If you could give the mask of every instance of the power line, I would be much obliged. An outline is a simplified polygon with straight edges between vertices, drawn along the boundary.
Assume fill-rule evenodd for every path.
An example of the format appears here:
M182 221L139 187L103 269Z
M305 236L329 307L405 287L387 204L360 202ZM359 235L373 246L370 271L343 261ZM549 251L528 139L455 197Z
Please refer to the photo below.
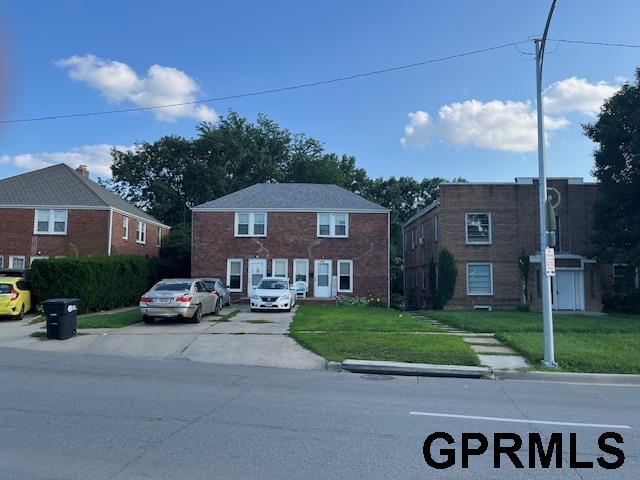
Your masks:
M13 124L71 118L85 117L154 110L176 107L193 105L258 96L342 82L391 72L404 70L464 57L511 47L516 48L520 54L529 54L518 49L518 45L527 44L529 40L524 41L511 42L484 48L403 65L391 67L318 81L238 94L184 102L143 107L135 107L119 109L43 116L19 119L0 120L0 124ZM591 45L632 48L640 48L640 44L613 43L564 39L548 39L559 43Z
M9 124L33 122L69 118L85 117L152 110L193 105L228 100L264 95L274 93L294 90L341 82L376 75L413 68L454 59L516 46L520 44L528 43L528 40L519 42L511 42L485 48L407 64L329 79L258 91L185 102L144 107L135 107L120 109L100 111L53 115L19 119L5 120L0 120L0 124Z

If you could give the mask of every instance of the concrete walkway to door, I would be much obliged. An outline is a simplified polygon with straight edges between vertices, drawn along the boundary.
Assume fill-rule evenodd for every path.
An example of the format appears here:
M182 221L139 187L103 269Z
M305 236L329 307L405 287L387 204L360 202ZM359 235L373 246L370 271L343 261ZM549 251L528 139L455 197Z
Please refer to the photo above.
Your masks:
M241 311L229 321L214 323L183 351L181 356L194 361L223 364L261 366L304 369L324 369L327 361L303 348L287 335L289 327L293 319L293 312L269 312L251 313L248 305L235 305L231 308Z

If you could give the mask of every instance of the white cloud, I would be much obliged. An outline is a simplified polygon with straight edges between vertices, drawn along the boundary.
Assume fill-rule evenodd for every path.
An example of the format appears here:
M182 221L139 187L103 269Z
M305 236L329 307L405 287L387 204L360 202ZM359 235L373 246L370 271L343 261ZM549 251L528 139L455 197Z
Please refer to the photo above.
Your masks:
M401 144L406 147L420 147L425 145L428 143L432 125L432 121L429 114L423 111L418 111L408 114L409 122L404 128L405 136L401 138Z
M611 85L603 81L598 82L594 84L590 83L585 79L573 76L568 78L554 83L544 90L544 107L546 112L553 113L562 113L577 112L589 115L594 115L598 113L604 101L613 95L621 87L618 85Z
M537 143L537 120L535 108L530 102L495 101L481 102L475 99L443 106L439 109L436 123L429 121L420 123L416 126L416 118L421 118L423 113L429 119L428 114L419 111L409 115L410 123L405 128L405 134L401 141L403 146L424 146L430 136L445 142L463 146L471 146L495 150L518 152L525 152L535 150ZM568 124L567 120L561 117L545 117L545 128L549 131L560 129Z
M111 172L110 168L112 163L111 150L114 146L105 144L79 146L63 152L50 152L28 153L13 155L4 155L0 156L0 164L6 164L10 163L20 169L27 170L34 170L61 163L65 163L75 169L81 164L87 165L90 173L99 177L111 177ZM134 147L119 146L115 146L119 150L129 150Z
M496 100L485 102L473 99L441 106L438 111L437 118L432 119L428 112L420 110L409 114L409 122L405 126L400 143L407 148L425 146L431 138L460 146L469 146L500 151L521 152L535 151L537 144L537 115L535 104L529 101L508 101ZM568 126L569 122L562 114L575 112L590 115L596 114L605 100L615 93L620 87L605 82L591 83L578 77L571 77L554 83L544 91L545 111L545 131L552 132Z
M71 79L83 82L96 89L110 102L117 103L128 101L139 107L143 107L190 102L196 100L196 94L201 90L194 79L179 69L158 65L152 65L144 76L140 76L127 64L117 61L105 59L89 54L82 56L76 55L54 62L57 66L68 69L68 74ZM178 118L192 118L202 121L216 121L219 117L214 110L204 105L184 105L153 110L156 118L163 121L172 121Z

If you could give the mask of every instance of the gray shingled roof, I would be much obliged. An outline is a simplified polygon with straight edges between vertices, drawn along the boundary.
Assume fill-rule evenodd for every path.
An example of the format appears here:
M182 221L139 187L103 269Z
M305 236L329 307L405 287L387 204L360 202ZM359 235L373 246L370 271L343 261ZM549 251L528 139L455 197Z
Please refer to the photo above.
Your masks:
M112 207L147 220L160 223L158 220L108 190L65 164L61 163L53 166L0 180L0 206L42 206L91 207L101 208Z
M192 210L238 210L242 209L277 210L320 211L324 210L339 211L373 211L384 212L389 211L381 206L367 200L360 196L333 184L289 183L261 183L246 188L203 204L196 206Z

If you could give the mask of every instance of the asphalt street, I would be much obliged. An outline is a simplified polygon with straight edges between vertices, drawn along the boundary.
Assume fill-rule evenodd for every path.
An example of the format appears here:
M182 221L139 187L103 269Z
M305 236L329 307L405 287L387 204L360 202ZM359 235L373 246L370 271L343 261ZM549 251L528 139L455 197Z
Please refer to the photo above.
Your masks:
M535 382L368 376L324 371L214 365L177 359L161 360L67 354L0 348L0 480L77 479L366 479L370 478L433 479L445 478L498 479L558 478L593 479L637 479L640 465L640 387ZM546 441L553 432L562 432L562 468L529 469L527 434L538 431ZM423 442L433 432L447 432L456 440L456 465L442 471L429 467L423 457ZM505 455L501 457L501 469L494 468L493 433L513 432L523 437L523 447L517 454L526 468L516 469ZM616 459L598 450L598 437L607 430L621 433L625 444L618 445L625 453L625 463L617 470L605 470L598 465L596 458ZM461 468L460 441L462 432L481 432L490 439L486 454L469 458L469 469ZM594 462L594 468L570 468L569 432L577 433L576 460ZM437 462L445 459L438 451L448 445L438 440L431 449Z

